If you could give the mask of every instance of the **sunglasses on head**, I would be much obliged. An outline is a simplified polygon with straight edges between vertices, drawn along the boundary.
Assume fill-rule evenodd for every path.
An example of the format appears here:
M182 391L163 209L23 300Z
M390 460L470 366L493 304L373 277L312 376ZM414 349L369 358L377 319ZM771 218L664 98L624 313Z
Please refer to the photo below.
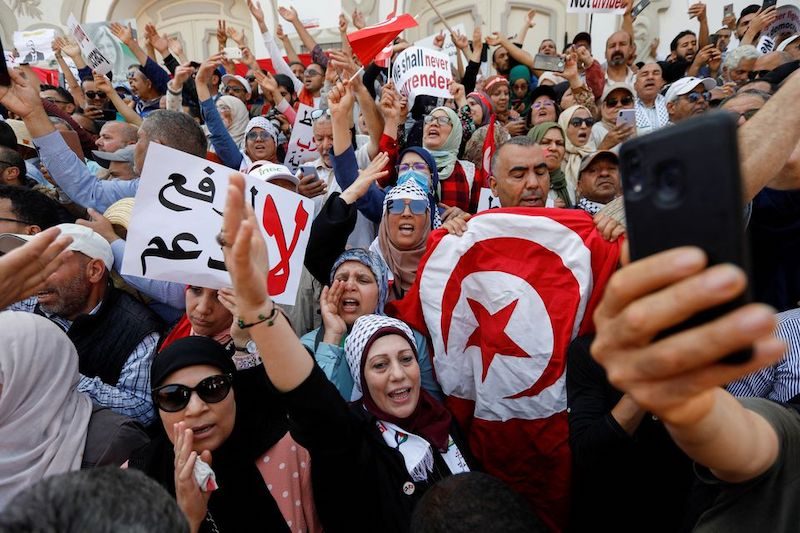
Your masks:
M574 117L569 121L569 125L576 127L580 127L582 123L591 128L594 125L595 121L593 117L588 117L584 118Z
M266 140L273 139L271 135L265 131L251 131L246 134L246 139L252 141L262 140Z
M425 214L429 206L428 200L416 199L404 199L402 200L388 200L387 205L387 213L397 215L402 214L405 210L406 205L408 205L412 214L415 215L421 215Z
M192 392L196 392L199 398L206 403L217 403L225 399L231 391L233 376L229 374L221 374L208 377L200 381L194 388L179 384L169 384L154 388L152 392L154 404L161 410L167 412L176 412L185 408L190 400Z
M711 93L708 91L700 93L694 92L688 94L682 95L684 97L688 99L690 103L694 104L695 103L702 99L706 101L706 102L710 101L711 97Z
M439 126L443 126L452 125L452 120L447 116L440 116L426 115L424 119L424 124L430 124L436 122Z
M102 99L106 98L106 94L100 91L86 91L85 94L87 98L92 99Z
M612 98L608 98L606 101L606 105L609 107L615 107L620 104L623 105L633 105L633 98L629 96L625 96L620 99Z
M311 112L310 116L312 121L315 121L319 119L325 115L326 113L329 118L331 116L330 111L330 109L315 109Z

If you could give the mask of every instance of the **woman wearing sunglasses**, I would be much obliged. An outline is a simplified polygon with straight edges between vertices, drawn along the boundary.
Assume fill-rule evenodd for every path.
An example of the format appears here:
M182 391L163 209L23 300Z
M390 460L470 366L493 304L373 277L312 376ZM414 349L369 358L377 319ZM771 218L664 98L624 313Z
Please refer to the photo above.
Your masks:
M217 54L211 57L202 64L198 70L195 81L201 109L209 134L209 138L217 156L224 165L237 170L244 171L255 161L265 161L278 162L278 132L269 120L263 117L253 117L245 126L242 142L237 143L233 138L226 125L208 88L208 83L214 70L221 64L221 55Z
M135 449L147 444L149 438L139 424L107 409L94 406L90 398L76 388L80 379L78 354L73 343L61 329L48 319L31 313L3 312L0 316L0 369L0 450L0 513L16 493L46 477L83 468L108 465L121 466Z
M226 256L236 293L245 295L239 303L242 318L253 325L251 333L262 354L263 366L276 389L282 393L292 424L292 434L311 454L317 508L326 531L369 531L408 532L410 518L416 504L428 488L439 479L469 470L469 453L448 411L421 389L419 367L412 334L404 323L387 317L370 315L359 318L345 344L346 360L354 382L363 395L360 401L348 406L295 336L288 322L278 314L270 321L274 306L266 291L262 272L269 268L264 240L258 232L254 212L245 203L243 178L231 176L232 187L225 209L225 241L233 243Z
M129 466L143 471L163 485L175 498L187 518L192 532L236 532L256 529L268 531L318 531L310 483L310 463L308 453L291 438L287 431L286 413L268 383L262 365L246 370L237 371L229 355L220 344L207 337L191 336L176 341L156 356L151 367L153 397L160 419L153 442L130 460ZM216 478L217 490L202 493L192 473L198 457L211 466Z
M590 110L583 106L575 105L564 110L559 117L558 124L566 133L565 146L566 156L562 166L564 172L571 204L576 202L575 196L579 174L580 165L583 158L595 152L597 148L591 138L591 129L595 122Z

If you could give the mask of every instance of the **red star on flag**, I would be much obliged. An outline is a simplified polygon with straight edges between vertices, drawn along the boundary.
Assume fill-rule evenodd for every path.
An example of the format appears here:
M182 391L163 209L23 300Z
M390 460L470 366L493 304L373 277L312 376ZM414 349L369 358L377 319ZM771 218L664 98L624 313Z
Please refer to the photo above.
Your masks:
M471 298L466 299L477 321L478 325L467 341L466 347L475 346L480 348L483 364L482 381L485 381L488 370L495 356L500 355L515 357L530 357L527 353L512 340L504 331L507 326L519 300L515 300L494 314L490 313L481 303Z

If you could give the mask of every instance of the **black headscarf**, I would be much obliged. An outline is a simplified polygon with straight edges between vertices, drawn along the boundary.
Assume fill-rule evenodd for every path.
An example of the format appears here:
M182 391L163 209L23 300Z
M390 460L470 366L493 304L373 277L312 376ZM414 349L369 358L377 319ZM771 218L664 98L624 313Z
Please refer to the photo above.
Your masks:
M282 438L289 427L279 394L271 387L262 365L237 372L230 356L220 344L208 337L191 336L177 340L156 356L151 367L152 387L162 385L168 376L179 369L199 365L210 365L234 376L233 391L236 402L236 418L232 434L218 449L212 452L212 465L219 487L210 497L208 508L210 514L221 533L247 531L257 524L260 529L271 531L289 531L287 524L256 466L257 459ZM159 419L151 429L155 435L150 445L131 459L130 466L142 470L160 483L174 496L174 450ZM205 521L200 531L209 530Z

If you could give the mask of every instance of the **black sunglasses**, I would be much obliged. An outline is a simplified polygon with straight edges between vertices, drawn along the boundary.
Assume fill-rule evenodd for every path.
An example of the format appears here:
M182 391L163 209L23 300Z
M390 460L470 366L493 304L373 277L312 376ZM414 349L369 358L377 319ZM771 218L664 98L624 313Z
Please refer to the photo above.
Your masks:
M771 70L758 70L756 71L749 71L748 76L749 80L753 80L760 79L764 77L772 72Z
M590 128L594 125L595 121L592 117L583 118L575 117L569 121L569 125L576 127L580 127L583 122L586 126Z
M387 213L397 215L402 214L405 210L406 205L408 205L412 214L415 215L421 215L425 214L429 206L428 200L416 199L410 199L398 200L390 199L387 203Z
M167 412L176 412L185 408L190 400L192 392L196 392L200 399L207 403L217 403L227 398L232 386L233 376L229 374L221 374L207 377L201 381L193 388L179 384L168 384L152 389L153 400L155 405L161 410Z
M86 91L85 94L87 98L92 99L104 99L106 98L106 94L100 91Z
M609 107L615 107L619 104L626 105L630 105L634 102L633 98L629 96L625 96L620 99L612 98L608 98L606 101L606 105Z

